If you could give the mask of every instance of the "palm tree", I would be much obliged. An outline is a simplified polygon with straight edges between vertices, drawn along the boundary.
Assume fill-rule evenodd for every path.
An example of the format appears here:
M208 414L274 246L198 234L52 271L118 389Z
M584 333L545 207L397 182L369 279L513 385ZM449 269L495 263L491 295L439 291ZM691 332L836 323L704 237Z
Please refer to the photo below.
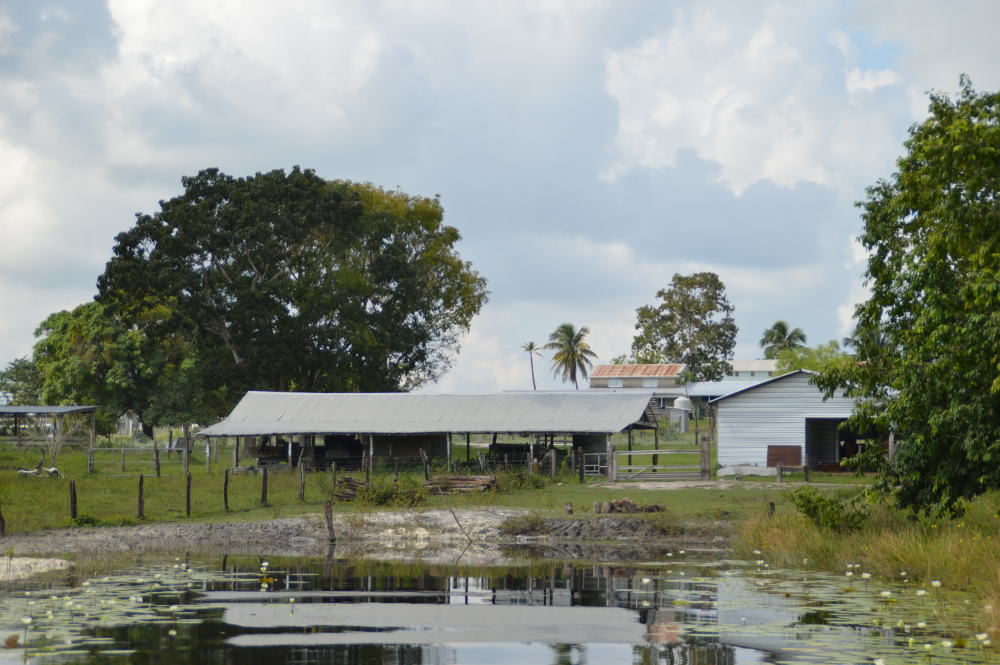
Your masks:
M534 341L529 341L522 345L521 349L529 354L529 358L531 369L531 374L533 390L537 390L533 365L533 357L537 355L541 356L541 351Z
M589 333L589 329L584 326L577 330L570 322L559 325L550 335L548 341L543 348L555 351L552 359L554 375L561 375L562 381L572 381L578 391L578 377L586 379L588 371L592 364L591 359L596 359L597 355L590 348L585 338Z
M777 358L779 353L785 350L805 347L806 335L799 327L790 330L787 322L778 319L769 329L765 330L759 344L763 348L765 358L770 359Z

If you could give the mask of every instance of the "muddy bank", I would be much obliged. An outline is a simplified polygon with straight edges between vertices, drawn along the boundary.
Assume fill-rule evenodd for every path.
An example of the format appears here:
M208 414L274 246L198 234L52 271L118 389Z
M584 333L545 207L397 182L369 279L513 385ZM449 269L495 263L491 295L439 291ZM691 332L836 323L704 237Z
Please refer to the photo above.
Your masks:
M331 546L326 525L320 515L252 522L155 523L131 527L72 528L5 537L0 543L20 555L100 556L127 553L202 553L257 554L273 556L332 556L495 564L526 556L575 559L632 560L657 557L675 549L721 549L727 545L731 526L725 523L685 524L663 524L633 514L542 519L524 510L494 508L486 509L364 512L335 515L336 541Z

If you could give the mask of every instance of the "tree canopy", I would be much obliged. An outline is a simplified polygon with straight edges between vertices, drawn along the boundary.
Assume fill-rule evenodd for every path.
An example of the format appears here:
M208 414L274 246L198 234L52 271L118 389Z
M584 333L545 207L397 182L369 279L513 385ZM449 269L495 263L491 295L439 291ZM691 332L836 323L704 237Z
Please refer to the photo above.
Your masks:
M632 344L632 355L638 363L686 363L688 376L694 380L719 380L730 371L737 331L737 327L732 316L733 309L725 295L725 287L716 273L701 272L689 275L674 274L669 288L657 292L658 304L643 306L637 309L636 335Z
M589 369L592 367L592 360L597 358L596 353L592 351L586 339L590 331L585 325L577 329L572 323L563 323L550 334L549 339L543 348L554 351L552 361L554 375L560 376L564 382L572 382L577 390L579 387L579 378L587 379Z
M3 403L11 405L41 405L41 395L43 378L32 360L26 357L22 357L11 361L5 369L0 372L0 399Z
M153 324L158 338L168 333L185 342L187 362L175 365L177 382L190 384L227 408L248 389L324 391L392 391L410 389L437 378L449 367L462 335L487 298L486 283L454 249L461 236L455 228L443 224L443 210L438 200L347 181L325 181L310 170L295 168L288 173L278 170L237 179L212 168L182 179L184 194L160 203L158 212L137 215L135 226L117 236L113 256L98 281L98 301L127 328L142 330ZM211 371L191 374L192 363ZM166 310L151 323L150 311Z
M854 362L853 357L841 349L838 340L830 340L829 342L812 347L799 346L782 350L776 355L776 376L801 369L812 370L818 372L825 372Z
M805 347L806 334L799 328L790 329L788 323L782 320L778 320L771 327L764 331L759 343L763 350L765 359L777 359L782 351L798 349Z
M872 295L854 311L857 328L853 340L858 362L821 375L819 383L829 391L845 388L862 400L853 420L858 432L873 426L894 434L898 444L881 477L880 486L893 493L899 505L915 510L961 512L964 500L1000 486L1000 94L977 94L963 76L961 93L955 101L942 94L931 95L929 119L912 128L896 174L871 186L862 205L864 228L859 240L869 252L866 279Z

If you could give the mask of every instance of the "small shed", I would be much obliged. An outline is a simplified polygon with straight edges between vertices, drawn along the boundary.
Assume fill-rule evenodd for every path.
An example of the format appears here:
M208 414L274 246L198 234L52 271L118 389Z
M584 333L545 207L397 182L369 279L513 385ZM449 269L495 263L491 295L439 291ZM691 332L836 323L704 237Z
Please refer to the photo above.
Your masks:
M825 399L822 391L809 381L815 372L798 370L712 399L709 403L716 407L718 463L724 466L753 465L764 467L768 465L768 449L787 453L791 450L796 465L807 465L814 468L836 463L857 451L856 437L840 428L841 424L853 413L854 400L841 394ZM786 458L783 464L793 461Z

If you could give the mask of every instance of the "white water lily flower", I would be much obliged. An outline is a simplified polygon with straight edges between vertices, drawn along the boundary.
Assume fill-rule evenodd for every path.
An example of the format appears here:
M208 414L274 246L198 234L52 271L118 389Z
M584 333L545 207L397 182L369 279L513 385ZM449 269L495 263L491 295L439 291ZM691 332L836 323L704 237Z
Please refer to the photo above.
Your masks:
M854 576L852 571L848 571L844 574L848 577Z
M885 661L881 658L877 658L873 660L873 665L885 665Z
M892 595L892 591L886 590L879 593L883 597L889 597Z
M925 589L920 589L916 591L916 595L919 596L927 595L925 594L927 593Z
M926 628L926 623L922 621L916 624L918 628L922 628L920 629Z
M26 617L22 617L21 622L23 624L27 626L30 626L33 620L32 617L28 616Z
M755 555L759 555L761 554L761 550L757 549L753 550L753 552Z
M950 640L942 640L941 644L942 644L943 647L948 648L952 647L954 643Z
M642 578L641 583L645 585L648 585L651 581L651 579L649 578Z
M170 629L168 632L168 636L173 637L174 637L177 635L177 631L174 629Z
M987 647L991 646L992 642L988 639L982 641L982 645L983 647Z
M938 580L933 580L931 583L932 587L936 588L940 588L942 583Z
M866 572L862 572L864 573L861 573L861 577L866 580L871 578L871 574Z
M932 646L930 643L925 643L923 646L924 650L929 651L931 650Z
M975 636L977 640L981 641L981 642L986 640L988 638L988 634L986 633L977 633Z

